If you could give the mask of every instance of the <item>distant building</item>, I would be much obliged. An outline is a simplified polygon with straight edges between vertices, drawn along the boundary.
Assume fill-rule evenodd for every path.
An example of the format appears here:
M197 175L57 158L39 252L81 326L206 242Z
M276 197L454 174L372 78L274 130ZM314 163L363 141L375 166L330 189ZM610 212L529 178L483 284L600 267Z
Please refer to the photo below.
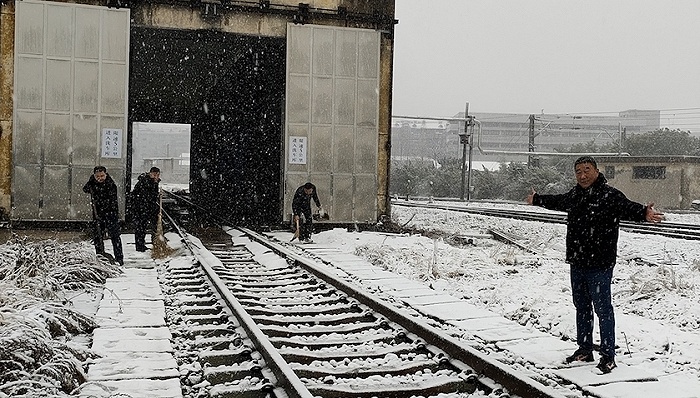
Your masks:
M609 184L623 191L629 199L643 203L654 202L657 209L691 209L694 200L700 199L700 157L692 156L630 156L628 157L596 157L599 169L603 172Z
M535 152L553 152L558 148L567 148L575 144L584 144L592 141L597 144L622 143L624 152L624 137L629 134L642 133L660 128L660 110L626 110L615 116L593 116L542 114L534 115ZM454 119L465 118L463 112L445 120L424 120L408 118L392 118L392 156L425 156L437 159L462 157L462 150L459 133L464 131L464 124ZM474 140L473 159L492 161L526 161L528 156L508 154L500 152L527 152L529 147L530 114L496 113L475 113L471 114L481 123L481 137L476 136L478 129L474 128ZM478 146L485 151L494 153L485 155L480 152Z

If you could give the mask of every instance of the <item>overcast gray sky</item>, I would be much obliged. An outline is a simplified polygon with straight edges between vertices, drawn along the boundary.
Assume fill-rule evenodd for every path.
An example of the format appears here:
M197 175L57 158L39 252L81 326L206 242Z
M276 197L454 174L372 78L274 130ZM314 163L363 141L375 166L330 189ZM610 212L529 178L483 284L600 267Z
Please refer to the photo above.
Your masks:
M396 13L394 71L393 114L446 117L463 111L468 101L471 112L496 112L565 114L569 113L611 115L626 109L662 109L662 124L700 134L700 0L431 0L396 0Z

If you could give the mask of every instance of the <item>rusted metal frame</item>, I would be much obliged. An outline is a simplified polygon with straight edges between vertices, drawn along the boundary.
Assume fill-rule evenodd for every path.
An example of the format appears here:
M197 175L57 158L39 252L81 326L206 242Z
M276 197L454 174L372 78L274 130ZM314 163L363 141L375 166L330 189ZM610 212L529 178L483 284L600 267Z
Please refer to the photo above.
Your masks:
M367 13L353 12L342 6L335 9L329 9L310 6L306 3L301 3L297 6L282 4L275 4L268 1L222 0L217 5L224 11L238 11L250 13L283 15L298 23L312 23L314 19L335 20L374 25L377 29L393 32L393 27L399 22L391 16L375 13ZM149 0L145 3L158 4L179 5L196 8L205 3L198 0ZM140 5L132 1L124 1L121 7L136 8Z

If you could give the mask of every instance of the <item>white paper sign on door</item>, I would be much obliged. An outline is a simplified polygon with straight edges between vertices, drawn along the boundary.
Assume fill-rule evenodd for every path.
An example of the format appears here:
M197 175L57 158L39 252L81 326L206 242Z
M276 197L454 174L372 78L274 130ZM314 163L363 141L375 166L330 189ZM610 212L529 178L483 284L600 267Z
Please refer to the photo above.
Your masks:
M121 158L122 150L122 129L112 129L104 128L102 131L101 158Z
M307 154L307 137L295 136L290 136L289 155L289 164L306 164Z

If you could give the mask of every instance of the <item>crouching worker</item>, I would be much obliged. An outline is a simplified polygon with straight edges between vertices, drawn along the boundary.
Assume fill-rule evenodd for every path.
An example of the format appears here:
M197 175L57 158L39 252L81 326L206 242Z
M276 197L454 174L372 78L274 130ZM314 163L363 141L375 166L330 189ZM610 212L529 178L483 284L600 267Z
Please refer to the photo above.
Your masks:
M318 197L316 188L314 184L308 182L304 185L299 187L295 192L292 203L293 223L296 229L294 237L291 239L297 238L304 243L312 243L311 236L313 229L313 224L311 206L312 198L314 202L319 209L319 213L324 213L322 206Z
M83 192L91 194L91 201L93 220L93 237L96 253L103 256L108 257L105 252L103 238L105 230L112 242L114 258L120 265L123 265L123 254L122 243L120 235L119 212L117 194L117 186L111 177L107 172L105 166L96 166L91 177L83 188Z

